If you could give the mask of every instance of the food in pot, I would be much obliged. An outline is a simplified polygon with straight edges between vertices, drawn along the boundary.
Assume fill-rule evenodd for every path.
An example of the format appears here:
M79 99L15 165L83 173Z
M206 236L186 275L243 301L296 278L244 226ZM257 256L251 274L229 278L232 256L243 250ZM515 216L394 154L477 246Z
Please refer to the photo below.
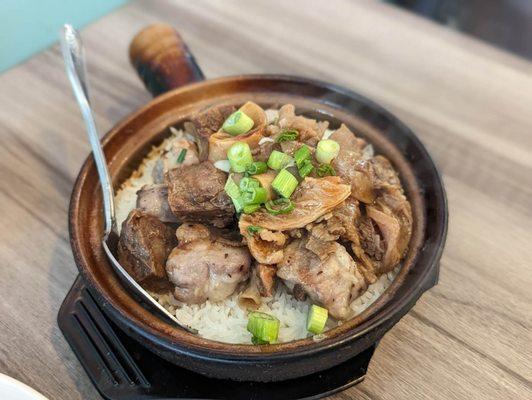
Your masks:
M134 209L129 214L123 224L118 246L118 259L120 263L130 274L137 282L146 288L151 290L168 288L169 284L165 270L165 266L169 255L173 247L177 244L177 240L171 227L166 225L154 216L145 213L138 209Z
M168 203L171 210L180 222L200 222L209 223L218 227L228 226L233 221L234 209L231 200L224 190L227 177L225 173L215 168L211 161L204 161L187 167L176 168L167 172L165 176L165 182L168 188Z
M223 300L235 292L239 284L248 281L251 261L251 256L240 240L233 241L223 237L221 233L204 225L184 223L175 231L179 244L172 250L166 262L166 270L169 280L175 287L173 295L178 300L190 304L201 304L208 300L215 302Z
M387 158L374 154L373 147L343 124L335 129L329 129L328 123L297 115L293 105L287 104L276 110L264 110L252 101L239 107L219 106L204 110L184 124L185 131L172 128L170 137L152 151L116 194L117 218L120 225L119 260L138 282L147 289L182 323L194 329L203 337L224 342L262 345L293 340L319 334L359 314L378 298L393 280L408 249L413 223L411 208L397 173Z

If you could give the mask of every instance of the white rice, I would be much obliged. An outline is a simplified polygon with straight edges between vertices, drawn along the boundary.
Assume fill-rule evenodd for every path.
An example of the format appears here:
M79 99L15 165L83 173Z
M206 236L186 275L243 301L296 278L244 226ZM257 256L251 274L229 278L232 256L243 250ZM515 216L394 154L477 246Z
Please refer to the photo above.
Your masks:
M214 303L209 301L199 305L189 305L178 302L171 293L161 295L154 294L154 297L182 323L198 331L198 334L204 338L229 343L239 343L250 344L251 336L246 329L247 321L247 312L238 306L238 294L236 293L223 301ZM296 301L287 291L283 284L279 284L273 298L266 299L258 310L276 316L280 321L279 342L286 342L307 337L306 323L309 301ZM144 184L153 184L152 171L160 154L169 149L176 138L184 134L180 131L173 130L171 136L164 141L160 146L154 147L138 168L127 181L122 184L115 197L116 218L119 229L129 213L136 206L136 193ZM365 293L350 304L355 316L367 308L386 290L397 274L399 267L394 270L381 276L374 284L370 285ZM336 322L330 321L328 326L333 327Z
M178 138L184 135L183 131L172 129L172 135L166 139L158 146L153 148L147 156L145 157L137 170L133 172L129 179L122 184L115 196L115 216L118 229L120 233L122 223L127 217L131 210L135 208L137 198L136 193L143 186L147 184L154 184L152 172L160 155L165 151L170 150L174 141Z

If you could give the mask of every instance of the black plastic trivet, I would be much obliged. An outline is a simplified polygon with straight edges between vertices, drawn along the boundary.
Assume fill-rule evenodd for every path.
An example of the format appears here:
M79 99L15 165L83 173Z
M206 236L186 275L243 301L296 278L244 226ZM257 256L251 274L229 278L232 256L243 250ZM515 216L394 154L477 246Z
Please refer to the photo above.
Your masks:
M157 356L129 337L105 316L79 275L63 302L58 315L58 324L65 337L93 383L104 398L112 400L151 399L244 399L248 400L301 399L318 399L345 389L362 381L374 350L373 346L356 357L331 369L304 377L286 381L269 383L241 382L209 378L174 365Z

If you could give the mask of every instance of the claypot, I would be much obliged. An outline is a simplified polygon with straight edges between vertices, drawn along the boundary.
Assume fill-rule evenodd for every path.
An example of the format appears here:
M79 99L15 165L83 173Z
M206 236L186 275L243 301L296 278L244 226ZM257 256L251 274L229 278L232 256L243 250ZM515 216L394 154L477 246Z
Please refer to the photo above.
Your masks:
M445 194L441 178L428 152L413 132L394 116L373 102L345 88L312 80L282 75L246 75L206 80L177 33L167 25L154 25L138 34L131 45L130 59L149 90L157 97L119 123L104 136L103 144L115 190L125 180L154 145L160 143L168 133L168 127L179 125L192 114L208 106L224 103L238 105L250 100L266 108L287 103L294 104L298 113L329 121L333 128L343 123L373 144L376 151L388 157L399 172L408 197L412 205L414 220L413 234L408 253L395 280L380 298L362 314L338 327L326 332L320 340L307 339L267 346L233 345L205 339L175 327L159 318L142 306L123 286L113 271L102 250L103 214L101 191L92 155L86 160L77 178L71 198L69 214L70 240L76 264L87 286L108 317L140 344L169 361L185 368L213 377L257 381L275 381L298 377L327 369L355 356L378 343L379 339L411 309L422 293L437 284L439 263L445 241L448 215Z

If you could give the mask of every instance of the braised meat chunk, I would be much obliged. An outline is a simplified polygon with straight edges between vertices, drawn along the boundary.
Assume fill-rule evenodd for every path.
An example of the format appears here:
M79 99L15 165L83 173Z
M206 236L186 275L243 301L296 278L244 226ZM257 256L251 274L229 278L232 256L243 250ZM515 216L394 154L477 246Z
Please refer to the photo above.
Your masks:
M362 214L358 201L350 197L337 207L329 214L325 216L321 220L306 226L307 231L309 231L309 239L305 247L312 251L321 258L331 252L334 252L334 247L331 247L330 241L339 240L352 250L358 262L358 266L367 283L374 283L377 279L377 275L378 264L382 258L382 254L377 254L376 251L382 251L383 242L378 232L377 227L370 218Z
M381 156L376 156L370 160L364 162L364 166L375 190L376 200L370 205L365 206L365 215L358 225L361 247L365 253L359 257L365 265L371 264L374 275L379 275L390 271L398 264L405 254L411 237L413 221L411 207L405 196L397 173L387 159ZM360 253L360 249L352 248L356 252Z
M223 227L229 225L232 221L235 210L231 200L225 192L224 187L227 177L225 173L215 168L211 162L205 161L198 164L171 170L166 175L166 183L168 187L168 200L172 213L182 222L203 222L211 224L217 227Z
M365 164L369 166L369 173L373 184L377 190L387 188L394 188L402 191L402 189L398 174L394 169L389 160L382 156L378 155L371 159L372 160L367 160Z
M222 106L211 107L193 116L190 120L198 135L208 138L212 134L219 130L227 117L236 110L236 107L227 105L220 105Z
M283 261L278 264L277 276L282 279L287 286L295 292L303 291L314 301L318 302L328 309L332 316L339 319L346 319L351 315L350 307L351 301L361 295L366 290L367 285L356 264L344 247L336 242L330 242L337 249L323 260L311 251L306 248L306 239L293 241L286 247Z
M202 161L207 159L209 155L209 137L219 130L227 117L237 109L233 106L231 106L221 105L223 106L211 107L193 116L185 125L187 132L196 138L199 158Z
M338 155L332 164L338 174L346 183L350 184L352 189L351 196L357 200L366 203L370 203L374 201L375 197L374 189L371 179L365 171L361 170L359 166L364 160L364 148L367 146L365 141L356 137L344 124L329 137L340 145L340 150Z
M168 201L168 187L164 184L156 184L154 185L144 185L137 193L137 208L144 212L157 218L163 222L174 223L179 222L171 210Z
M199 224L184 224L177 229L176 235L179 239L179 245L173 249L166 263L166 270L169 279L175 286L174 295L178 300L191 304L198 304L207 301L220 301L231 295L237 288L240 283L248 280L250 269L251 257L247 248L239 243L220 237L219 232Z
M120 237L118 245L118 259L120 263L136 281L144 287L151 290L157 290L164 289L169 287L168 279L166 275L165 266L166 260L172 249L177 243L173 230L165 225L155 217L137 209L133 209L130 213L128 217L123 223Z
M377 272L381 273L388 272L398 264L405 254L411 237L413 221L410 203L406 199L402 192L393 189L389 189L379 196L374 205L367 207L367 214L378 227L385 244L385 248L381 265Z
M409 243L412 229L412 217L410 204L406 198L398 175L388 159L380 155L374 156L366 152L367 144L364 140L357 137L343 124L339 129L332 134L331 138L340 144L340 151L333 164L338 174L343 180L351 185L351 197L362 203L364 212L357 215L354 219L354 223L343 239L349 240L354 253L361 264L361 269L366 279L370 283L375 282L378 276L391 270L398 264L405 253Z

